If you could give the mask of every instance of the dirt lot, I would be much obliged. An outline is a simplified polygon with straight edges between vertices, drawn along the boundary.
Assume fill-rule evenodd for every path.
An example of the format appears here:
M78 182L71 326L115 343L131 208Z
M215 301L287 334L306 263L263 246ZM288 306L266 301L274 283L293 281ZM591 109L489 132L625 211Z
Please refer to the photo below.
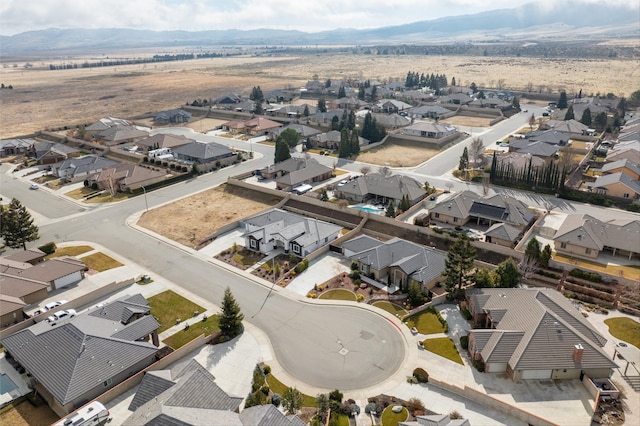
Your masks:
M4 426L36 426L49 425L60 419L46 404L36 407L27 401L25 401L8 410L0 415L0 423Z
M137 224L180 243L186 246L193 247L197 246L200 241L209 236L219 227L259 212L278 203L281 199L234 186L223 186L205 191L150 211L143 214Z
M627 96L636 89L638 67L635 61L616 59L591 60L528 58L501 58L454 56L395 56L391 59L386 56L326 54L314 56L288 56L263 58L249 57L204 59L156 64L144 64L93 69L49 70L47 61L36 63L32 69L7 67L0 69L0 79L6 85L12 85L13 89L0 91L0 138L24 135L46 128L87 123L106 116L128 118L146 113L175 108L199 98L214 99L230 92L248 95L252 87L259 85L263 92L286 87L299 87L316 75L321 79L364 78L381 81L403 81L408 71L443 73L456 78L457 84L467 86L472 82L482 87L495 87L499 75L504 87L524 90L530 82L534 91L541 91L565 89L570 95L582 89L584 94L609 92Z
M490 127L491 118L475 117L457 115L440 121L440 123L447 123L456 126L484 127Z
M411 167L416 166L426 161L438 153L438 150L427 148L423 145L417 142L404 142L398 142L386 143L379 147L364 151L357 157L357 161L383 166L396 167Z

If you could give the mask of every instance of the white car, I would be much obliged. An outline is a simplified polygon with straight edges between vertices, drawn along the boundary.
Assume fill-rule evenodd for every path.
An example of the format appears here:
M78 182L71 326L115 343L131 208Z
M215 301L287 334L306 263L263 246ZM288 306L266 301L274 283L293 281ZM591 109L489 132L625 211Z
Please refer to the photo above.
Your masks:
M338 184L338 186L345 186L343 185L347 184L348 181L346 180L341 180Z
M74 317L76 315L76 311L73 309L67 309L69 310L65 310L57 312L51 316L47 318L47 321L51 323L53 326L58 321L62 319L66 319Z
M36 184L31 184L30 187L31 190L36 190L40 187Z
M52 309L68 302L65 300L61 300L59 301L51 302L45 305L44 306L42 309L43 312L45 312Z

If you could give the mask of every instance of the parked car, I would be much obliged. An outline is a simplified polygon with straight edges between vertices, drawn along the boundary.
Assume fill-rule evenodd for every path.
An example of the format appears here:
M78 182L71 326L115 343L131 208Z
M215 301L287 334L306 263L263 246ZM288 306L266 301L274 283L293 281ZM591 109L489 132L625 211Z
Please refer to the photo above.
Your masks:
M31 190L36 190L40 187L36 184L31 184L30 187Z
M67 309L69 310L65 310L57 312L51 316L47 318L47 321L54 325L57 321L74 317L76 315L76 311L73 309Z
M63 304L67 303L67 301L65 300L59 300L61 301L57 301L51 302L47 304L42 308L42 312L45 312L52 309L62 305Z
M338 186L343 186L349 182L346 180L341 180L338 184Z
M68 426L103 425L111 420L110 412L103 404L97 401L95 401L83 407L75 413L72 414L54 424L54 426Z

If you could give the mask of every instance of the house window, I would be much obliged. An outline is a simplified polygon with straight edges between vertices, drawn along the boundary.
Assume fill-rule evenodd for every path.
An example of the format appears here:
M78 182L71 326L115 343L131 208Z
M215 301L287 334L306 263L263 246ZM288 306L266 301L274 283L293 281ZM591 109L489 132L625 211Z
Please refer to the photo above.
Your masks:
M297 254L300 254L300 245L296 244L292 244L292 251Z
M454 217L453 220L454 224L456 222L458 222L458 218L456 217Z
M567 247L566 243L564 242L562 242L560 246L562 249L566 249Z
M252 239L250 239L250 248L255 249L257 248L256 240Z
M366 272L367 266L368 265L362 264L360 265L360 269L362 272Z
M624 193L623 196L623 198L629 198L630 193L629 195L629 193Z
M591 253L591 249L587 248L585 250L585 254L590 255Z
M435 213L434 217L435 215L435 218L439 218L440 217L439 213Z
M113 379L109 378L107 380L103 382L104 387L107 387L111 385L112 384L112 380Z

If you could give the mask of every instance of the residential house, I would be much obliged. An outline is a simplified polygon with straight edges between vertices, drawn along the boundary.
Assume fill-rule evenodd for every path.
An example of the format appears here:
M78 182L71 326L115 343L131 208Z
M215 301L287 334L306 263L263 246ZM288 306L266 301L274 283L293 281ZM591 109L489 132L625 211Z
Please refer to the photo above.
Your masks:
M451 419L449 414L435 414L433 415L417 415L415 421L409 421L399 422L397 426L471 426L470 420L466 419Z
M108 146L112 146L130 143L134 143L149 136L148 132L137 128L134 126L127 126L117 125L102 131L95 135L94 138L100 142Z
M336 239L340 234L342 227L337 225L291 213L275 208L249 218L242 221L245 228L243 236L245 240L245 247L251 250L264 253L268 253L279 248L283 249L285 253L292 253L301 258L306 256L326 244Z
M174 157L179 160L191 163L202 164L210 163L219 161L223 164L228 164L234 161L238 157L230 149L223 145L213 142L206 143L204 142L193 141L191 143L179 146L173 149L172 150Z
M80 154L80 150L67 145L48 141L40 140L35 143L33 147L33 152L38 165L48 165L57 163L65 160L70 157L78 157Z
M240 412L240 419L242 426L306 426L305 422L295 415L290 415L286 416L272 404L265 405L260 405L247 408Z
M13 253L3 258L18 262L34 265L45 261L45 253L39 249L35 248L32 248L24 250L20 250Z
M377 122L385 128L391 130L400 128L408 125L412 122L407 118L397 114L389 114L375 113L371 115ZM362 122L364 122L364 117L357 116L358 119L362 118Z
M521 170L526 167L530 167L534 169L544 166L545 160L537 156L533 155L529 153L513 152L508 152L499 155L495 158L497 162L503 164L503 167L510 166L514 170Z
M568 215L553 237L555 251L562 254L592 259L597 258L600 253L604 253L615 256L622 256L628 259L640 257L640 220L611 219L606 222L585 214Z
M275 104L282 103L291 102L294 96L289 91L279 90L273 90L275 91L268 92L263 95L265 101L270 104Z
M134 412L124 421L123 425L137 426L162 424L183 425L203 425L208 424L231 425L243 425L239 420L238 411L244 398L230 396L215 383L215 377L197 361L192 359L188 362L179 364L170 369L164 370L147 371L144 376L128 408Z
M374 104L371 108L373 112L377 113L394 114L411 109L413 106L404 102L398 100L388 99L382 99Z
M370 173L352 180L341 186L336 187L334 191L336 197L345 199L359 203L369 201L386 205L392 200L397 207L403 197L408 197L411 206L423 199L426 195L423 185L416 180L410 177L402 175L384 176L379 173Z
M164 134L159 133L139 141L135 144L145 152L159 149L174 148L194 142L194 140L181 135Z
M474 100L470 96L464 93L454 93L449 95L439 97L438 102L443 104L466 105L470 104Z
M227 131L233 135L242 133L246 130L245 120L232 120L222 124L222 129Z
M344 97L335 100L329 101L333 108L343 109L348 110L358 110L370 104L356 97Z
M385 242L380 241L365 235L361 235L342 244L343 250L349 254L348 259L356 264L361 274L381 282L385 282L391 287L395 287L402 291L406 291L411 283L415 282L419 284L423 292L427 292L434 288L445 269L445 262L446 256L441 252L398 238L394 238Z
M637 164L640 164L640 140L633 140L631 141L619 142L613 146L613 148L608 151L606 158L606 162L613 162L625 159L629 160Z
M512 103L498 98L487 98L483 99L476 99L469 103L468 105L472 107L487 108L499 109L503 111L510 109L513 107Z
M603 173L608 174L612 174L620 172L624 173L628 175L634 180L640 179L640 165L628 159L622 159L617 161L605 163L600 170Z
M334 117L337 117L338 120L341 120L346 110L342 109L332 109L325 112L318 112L314 114L309 116L308 118L310 122L317 123L322 126L323 125L330 125Z
M420 119L421 118L439 119L448 114L452 114L452 111L437 104L426 104L415 107L413 107L406 111L409 117Z
M429 212L432 221L462 226L471 221L478 225L490 226L496 223L505 223L522 231L528 228L535 219L535 214L520 200L501 194L482 196L470 191L463 191L455 194L435 205Z
M593 378L609 378L617 365L603 349L607 341L562 294L555 290L546 288L483 288L467 290L467 303L475 325L470 332L468 346L471 359L484 363L484 373L506 373L513 381L531 379L542 380L579 379L584 373Z
M26 305L19 297L10 296L0 293L0 328L3 328L21 321L25 319L25 315L23 309Z
M589 127L574 119L569 120L549 120L541 123L540 129L545 130L552 130L558 132L570 134L585 135L588 133L588 128Z
M85 127L85 132L87 135L92 137L112 127L121 126L131 126L131 123L127 120L110 117L105 117Z
M640 181L631 177L630 175L621 171L620 172L598 176L594 182L589 182L584 184L594 192L611 197L627 199L632 200L636 200L640 198Z
M331 178L333 172L333 168L320 164L316 159L308 158L293 157L284 161L266 167L260 170L260 175L266 179L274 179L276 183L276 188L279 189L289 191L298 186L304 184L309 184L326 180Z
M25 368L31 381L30 385L60 417L73 411L155 362L159 344L157 332L159 325L150 312L146 299L141 294L131 296L126 296L83 314L54 323L43 321L3 339L2 343L6 352ZM153 343L147 342L150 337Z
M410 102L432 102L435 98L434 92L429 90L425 91L421 90L407 90L395 96L398 98L404 99Z
M86 156L68 159L52 166L52 172L56 177L76 181L80 180L90 175L98 172L106 168L112 167L118 164L116 161L111 160L95 155L86 155Z
M542 141L532 141L525 139L511 139L509 142L509 152L516 152L523 155L529 155L542 158L550 158L558 154L560 149L558 145L552 144Z
M269 134L270 138L274 140L283 132L288 129L292 129L299 135L299 139L304 140L322 133L321 131L311 127L301 124L291 123L284 127L279 127L272 130Z
M440 124L429 121L417 121L412 124L402 129L402 134L406 135L426 138L431 139L440 139L456 135L458 130L453 126L446 124Z
M494 223L484 233L484 237L486 242L513 248L517 244L523 233L521 230L505 223Z
M218 106L223 108L232 107L233 109L234 105L232 104L237 104L241 102L242 102L243 98L241 96L234 93L230 93L228 94L223 96L215 100L214 103Z
M341 140L341 132L336 130L332 130L325 133L321 133L314 136L310 137L310 141L313 147L322 148L333 150L338 150L340 146ZM367 145L371 142L367 139L360 136L358 138L360 146Z
M24 281L32 281L36 282L40 285L44 284L49 292L55 290L80 282L84 278L84 274L88 269L86 265L81 261L73 257L65 256L50 259L46 261L37 263L33 265L28 263L15 262L7 258L0 258L0 275L4 278L18 279ZM8 294L19 297L23 297L22 295L14 294ZM28 303L34 303L25 299L24 301ZM0 290L4 293L4 289Z
M4 139L0 141L0 156L5 157L28 154L31 152L36 141L32 139Z
M102 190L125 192L131 192L158 182L163 181L166 177L166 173L137 165L137 164L126 163L105 169L95 174L88 177L87 180L90 185Z
M317 107L307 104L301 105L271 105L267 107L266 112L269 115L284 117L295 118L301 118L305 117L305 108L307 111L307 116L317 113Z
M172 109L174 110L169 110L158 113L154 116L154 123L159 125L174 124L187 123L192 118L192 114L186 111L179 109Z
M272 130L278 127L282 127L282 124L262 117L256 117L244 122L245 130L248 135L253 136L257 136L266 135Z
M256 105L256 102L252 100L248 99L233 105L233 110L239 112L254 113Z

